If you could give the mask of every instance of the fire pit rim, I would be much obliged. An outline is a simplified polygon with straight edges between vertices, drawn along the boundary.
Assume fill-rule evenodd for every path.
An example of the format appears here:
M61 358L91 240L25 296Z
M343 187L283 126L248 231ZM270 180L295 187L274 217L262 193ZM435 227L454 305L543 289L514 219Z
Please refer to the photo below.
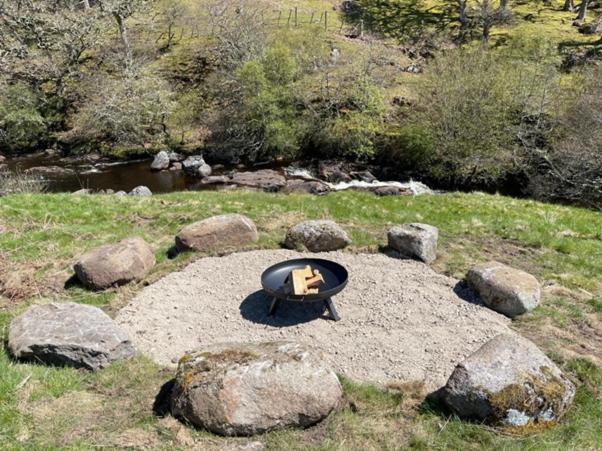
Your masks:
M320 258L299 258L286 260L273 265L264 270L261 276L261 282L263 290L271 296L281 300L301 302L314 302L323 301L341 292L346 286L349 280L349 275L347 269L342 265L334 261ZM286 293L280 289L273 289L267 282L267 278L279 269L289 267L291 270L301 268L307 265L313 266L311 264L320 266L317 269L325 268L334 273L338 280L342 280L339 284L333 287L315 294L307 295L296 295Z

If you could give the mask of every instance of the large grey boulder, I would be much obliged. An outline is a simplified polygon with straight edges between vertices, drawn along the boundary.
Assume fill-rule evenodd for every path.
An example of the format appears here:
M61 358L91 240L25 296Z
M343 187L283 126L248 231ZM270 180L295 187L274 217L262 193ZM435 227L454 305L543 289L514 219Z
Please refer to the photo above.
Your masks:
M8 346L10 351L17 359L96 370L107 366L113 362L131 357L136 352L126 332L99 308L82 304L69 303L65 304L49 304L32 307L12 320L9 327L9 337Z
M171 400L171 406L173 415L197 426L218 434L230 436L259 434L278 427L293 426L307 427L323 419L341 402L342 390L336 374L325 364L322 356L303 345L289 342L270 342L253 344L231 343L213 345L185 355L180 361Z
M338 224L333 221L327 220L309 220L298 224L289 229L285 237L284 246L291 249L306 249L312 252L326 252L341 249L350 244L351 240L345 231Z
M182 163L182 167L185 172L190 175L199 177L203 178L211 175L212 171L211 167L206 163L202 156L199 155L195 156L190 156L185 159Z
M144 186L138 186L128 193L128 195L138 197L148 197L152 196L152 192L148 187Z
M179 251L192 250L204 252L212 252L238 248L246 246L257 241L259 237L256 226L250 218L239 214L227 214L225 215L215 216L186 226L179 231L175 238L176 247Z
M412 223L395 226L388 231L388 246L405 256L421 260L426 263L431 263L436 259L438 238L438 229L432 225L417 223Z
M498 262L493 261L474 266L468 272L466 278L468 283L479 295L485 304L490 308L511 318L524 313L536 307L539 303L541 292L540 284L536 278L530 274Z
M152 163L151 164L151 169L154 170L163 170L168 168L170 164L170 159L169 155L167 151L159 151L155 156Z
M286 180L284 176L273 170L267 169L249 172L238 172L233 174L231 182L237 185L252 188L259 189L270 192L275 192L281 190L286 184Z
M131 237L114 244L105 245L94 249L84 254L74 266L75 273L82 284L91 289L100 290L134 281L142 279L155 264L155 256L150 246L141 237Z
M501 334L492 339L456 367L442 391L442 398L449 408L461 417L474 419L496 425L516 427L525 426L531 423L543 423L558 419L566 412L573 400L575 393L575 387L552 361L530 341L517 335Z

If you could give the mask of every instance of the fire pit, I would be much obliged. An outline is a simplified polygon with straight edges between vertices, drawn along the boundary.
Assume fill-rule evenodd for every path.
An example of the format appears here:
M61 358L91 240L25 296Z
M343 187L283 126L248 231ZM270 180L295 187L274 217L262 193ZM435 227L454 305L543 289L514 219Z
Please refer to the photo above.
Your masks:
M261 279L263 290L273 298L269 310L269 315L274 315L281 301L314 303L315 302L322 302L331 319L338 322L340 318L331 298L343 290L348 283L348 272L343 266L335 262L322 259L305 258L285 261L272 266L263 272ZM287 290L288 280L293 270L303 269L308 266L320 272L324 280L317 293L302 295L297 295Z

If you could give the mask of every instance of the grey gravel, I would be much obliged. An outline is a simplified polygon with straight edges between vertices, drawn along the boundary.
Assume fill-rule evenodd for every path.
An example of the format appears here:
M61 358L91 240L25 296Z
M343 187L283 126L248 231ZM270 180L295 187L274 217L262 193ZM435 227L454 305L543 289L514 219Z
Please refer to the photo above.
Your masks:
M286 250L261 250L200 259L179 272L172 273L144 289L118 313L116 320L127 330L137 348L159 363L173 367L184 353L209 344L229 341L252 342L279 340L292 340L312 345L324 351L326 360L334 369L356 380L379 383L424 380L427 388L436 389L444 385L456 365L496 335L510 332L508 318L470 300L463 300L453 291L459 281L435 272L422 262L394 259L382 254L356 254L341 252L310 254ZM281 306L275 317L267 317L269 298L261 291L260 276L264 269L277 262L303 256L313 256L337 261L349 269L350 279L347 288L333 299L342 318L338 323L320 317L321 309L309 306L285 304Z

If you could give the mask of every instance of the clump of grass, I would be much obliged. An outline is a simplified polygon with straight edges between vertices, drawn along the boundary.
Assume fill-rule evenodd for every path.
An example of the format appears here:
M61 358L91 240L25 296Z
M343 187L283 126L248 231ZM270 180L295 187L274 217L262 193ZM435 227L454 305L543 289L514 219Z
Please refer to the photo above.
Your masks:
M34 175L18 172L0 171L0 196L12 194L40 193L46 191L47 187L47 182L42 177Z

